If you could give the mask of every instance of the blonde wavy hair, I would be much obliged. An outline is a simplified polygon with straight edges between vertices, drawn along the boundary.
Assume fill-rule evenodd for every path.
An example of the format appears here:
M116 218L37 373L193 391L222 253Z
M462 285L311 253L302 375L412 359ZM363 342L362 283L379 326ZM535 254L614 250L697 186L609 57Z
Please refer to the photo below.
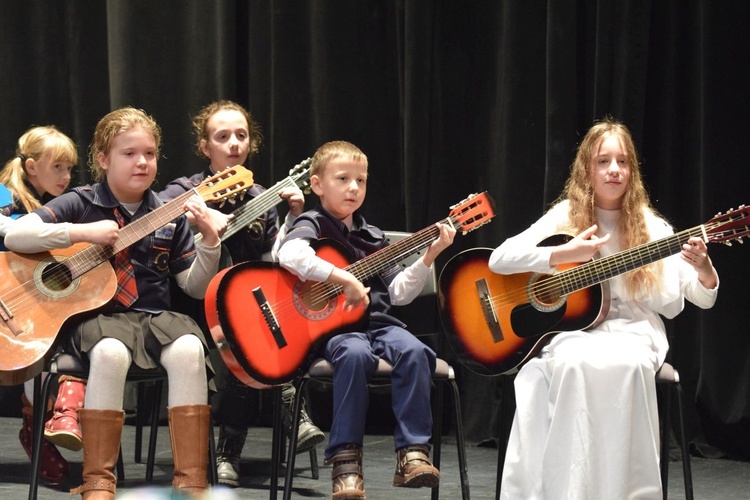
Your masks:
M630 130L622 123L608 116L593 124L581 142L564 188L558 201L569 200L569 216L570 230L576 234L597 223L595 209L594 189L592 183L593 168L591 163L593 158L597 153L603 140L612 136L617 137L627 157L627 162L630 169L630 181L621 206L622 213L618 227L618 233L620 244L623 250L647 243L650 239L646 218L647 212L658 213L652 206L642 178L638 154ZM650 292L659 287L658 277L661 272L661 265L657 262L630 272L625 275L626 287L632 298L644 292Z
M156 147L156 157L158 161L161 142L161 130L156 121L143 110L130 107L125 107L113 111L104 116L97 124L88 154L89 160L89 168L94 182L100 182L106 175L98 159L99 152L103 153L105 157L109 154L112 143L117 135L131 130L140 128L153 136Z
M41 206L40 202L26 185L28 179L25 164L27 159L32 159L37 162L48 157L54 163L67 161L74 165L78 164L78 155L76 147L73 141L53 125L46 126L36 126L29 129L19 138L15 152L15 156L5 164L0 174L0 183L4 184L15 196L28 213Z

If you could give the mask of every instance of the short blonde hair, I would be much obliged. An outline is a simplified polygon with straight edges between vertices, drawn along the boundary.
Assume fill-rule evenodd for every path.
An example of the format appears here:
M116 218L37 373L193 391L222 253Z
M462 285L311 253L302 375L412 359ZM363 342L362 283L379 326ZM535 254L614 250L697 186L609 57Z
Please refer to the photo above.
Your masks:
M310 175L322 175L325 166L334 158L345 158L355 162L360 162L366 165L368 164L367 156L356 146L346 141L331 141L320 146L315 152L310 169Z
M158 160L161 143L161 130L156 121L143 110L130 107L124 107L111 112L104 116L97 124L89 151L89 167L94 181L99 183L105 176L105 172L98 160L99 152L108 155L113 141L117 135L135 129L140 128L152 135L156 145L156 156Z

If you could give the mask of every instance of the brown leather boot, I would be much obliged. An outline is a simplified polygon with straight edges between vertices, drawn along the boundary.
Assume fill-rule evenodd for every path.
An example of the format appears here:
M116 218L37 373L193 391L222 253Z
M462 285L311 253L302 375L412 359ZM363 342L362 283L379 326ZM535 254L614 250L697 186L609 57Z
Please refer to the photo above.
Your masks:
M210 405L188 405L168 408L168 417L174 464L173 488L179 490L180 493L198 497L204 493L207 487L207 470L210 411Z
M362 465L362 449L358 445L350 444L344 449L338 452L329 460L324 461L326 465L332 464L332 498L335 500L360 500L366 498Z
M397 459L396 470L393 481L394 486L415 488L424 487L433 488L439 484L439 470L433 466L428 456L429 448L423 445L412 445L400 449L396 451Z
M78 416L83 438L83 485L70 490L71 495L80 494L84 500L114 500L117 480L113 471L117 463L124 419L124 410L93 410L84 408L78 411Z
M58 395L54 405L52 417L46 421L44 433L47 440L61 447L75 451L81 450L83 444L78 421L77 409L83 408L85 395L86 380L64 375L59 378L59 386Z
M69 464L54 445L42 438L42 444L40 456L40 475L46 480L57 484L69 475ZM33 419L33 407L24 394L22 397L22 428L19 433L19 439L30 460L32 455ZM47 413L51 413L51 404L49 404Z

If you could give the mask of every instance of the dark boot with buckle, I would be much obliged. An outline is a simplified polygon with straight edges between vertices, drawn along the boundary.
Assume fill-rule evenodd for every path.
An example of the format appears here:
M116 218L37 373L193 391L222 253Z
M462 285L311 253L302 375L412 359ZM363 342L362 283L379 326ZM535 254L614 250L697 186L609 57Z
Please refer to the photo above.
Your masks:
M46 480L57 484L69 475L69 464L54 445L42 438L42 444L40 456L40 475ZM31 460L32 452L33 420L33 407L24 394L22 396L22 428L19 433L19 439L27 455ZM49 404L47 414L51 414L51 404Z
M428 456L429 448L423 445L412 445L398 449L396 453L397 459L396 470L393 481L393 486L415 488L424 487L433 488L439 484L439 470L433 466Z
M59 384L58 395L54 405L52 417L46 421L44 433L47 440L57 445L70 450L77 451L82 448L82 439L79 427L77 410L83 408L85 395L86 380L64 375L59 378Z
M71 495L80 494L84 500L114 500L117 481L114 471L118 458L124 418L124 410L93 410L84 408L78 411L78 415L83 438L83 485L70 490Z
M338 452L329 460L324 461L326 465L332 465L332 496L333 500L360 500L366 498L365 492L363 471L362 470L362 450L360 446L350 444L344 449Z
M308 451L325 439L325 435L312 421L306 412L304 398L301 403L301 410L299 424L297 430L297 443L295 453L298 454ZM290 383L282 385L282 408L284 421L287 433L291 433L293 407L296 390L295 386Z
M233 487L238 487L240 483L240 461L241 453L245 443L247 434L247 429L240 430L225 424L221 424L219 432L219 438L217 446L217 474L219 483Z

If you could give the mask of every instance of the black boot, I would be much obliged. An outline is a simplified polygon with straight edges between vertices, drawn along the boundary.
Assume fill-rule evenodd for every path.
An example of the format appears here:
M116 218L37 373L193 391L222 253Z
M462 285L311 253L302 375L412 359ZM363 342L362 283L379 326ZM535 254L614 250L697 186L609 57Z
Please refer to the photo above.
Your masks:
M217 446L217 474L219 483L233 487L239 487L240 460L241 454L247 435L247 429L241 430L222 424L220 427L219 440Z
M305 402L303 398L301 405L301 410L299 424L297 430L297 443L295 451L298 454L308 451L316 445L322 442L325 438L324 433L312 422L305 409ZM292 416L294 400L296 389L292 383L286 383L282 388L282 407L284 423L288 434L291 435L292 429Z

